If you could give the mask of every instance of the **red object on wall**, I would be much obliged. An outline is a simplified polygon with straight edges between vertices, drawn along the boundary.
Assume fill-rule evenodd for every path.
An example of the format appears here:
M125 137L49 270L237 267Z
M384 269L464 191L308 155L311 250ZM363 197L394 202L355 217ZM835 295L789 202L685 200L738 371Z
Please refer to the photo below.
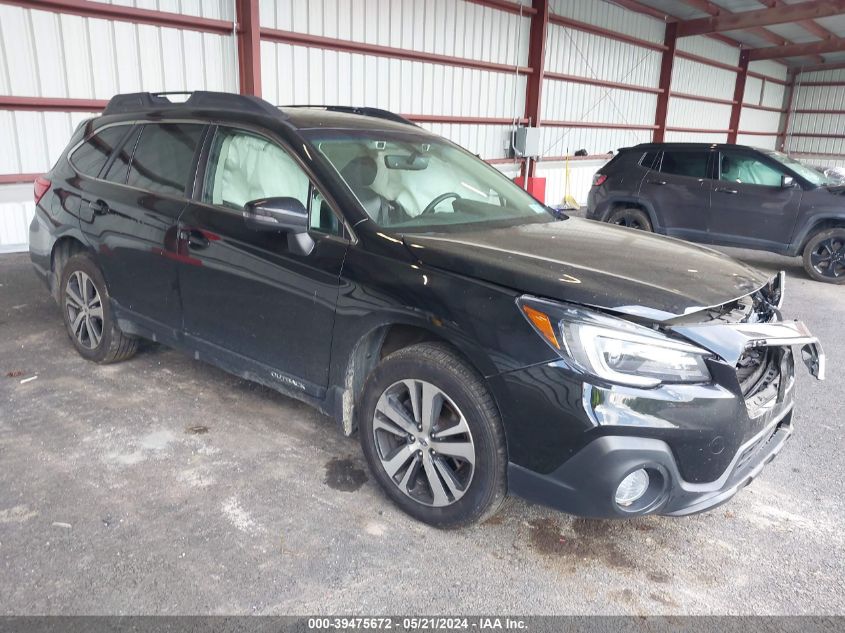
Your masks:
M546 182L546 177L529 177L527 190L529 194L544 204L545 204ZM525 189L523 176L519 176L514 179L515 184Z

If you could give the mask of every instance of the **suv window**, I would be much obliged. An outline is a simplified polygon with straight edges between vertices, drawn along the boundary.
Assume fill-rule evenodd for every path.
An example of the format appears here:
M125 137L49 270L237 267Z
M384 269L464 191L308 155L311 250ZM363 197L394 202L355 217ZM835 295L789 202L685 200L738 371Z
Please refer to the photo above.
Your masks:
M680 150L678 151L664 151L660 169L660 172L670 174L703 179L707 177L708 151Z
M203 202L240 211L247 202L261 198L280 197L291 197L299 200L310 213L309 226L313 229L337 235L341 234L340 222L298 163L281 146L266 138L252 133L229 128L220 128L213 141L206 171L203 192Z
M659 152L655 151L644 153L640 161L640 165L647 169L651 169L656 166L658 155L659 157Z
M719 180L745 184L752 184L775 187L780 187L783 172L765 163L754 156L732 152L721 153L720 162Z
M141 132L141 127L136 128L111 159L110 163L102 177L106 180L116 183L125 184L127 179L131 158Z
M183 196L192 175L193 160L204 126L200 124L164 123L162 124L145 124L131 162L127 181L128 185L154 192Z
M97 177L105 164L112 151L119 145L131 126L127 125L116 125L104 129L93 135L71 154L70 161L76 170L86 175Z

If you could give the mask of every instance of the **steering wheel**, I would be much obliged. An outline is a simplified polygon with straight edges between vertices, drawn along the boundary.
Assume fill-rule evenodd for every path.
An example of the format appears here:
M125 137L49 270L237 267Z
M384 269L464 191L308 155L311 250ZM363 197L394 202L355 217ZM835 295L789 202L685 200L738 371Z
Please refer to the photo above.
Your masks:
M461 196L459 194L452 192L447 192L439 195L430 202L425 208L420 215L424 215L433 213L435 208L442 202L451 198L457 199L461 199Z

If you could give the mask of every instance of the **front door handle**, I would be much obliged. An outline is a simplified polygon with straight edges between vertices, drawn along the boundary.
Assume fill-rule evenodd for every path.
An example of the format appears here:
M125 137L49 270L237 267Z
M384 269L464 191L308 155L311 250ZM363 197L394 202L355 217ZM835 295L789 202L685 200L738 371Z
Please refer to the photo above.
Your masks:
M102 199L98 199L89 203L89 208L95 216L100 216L105 215L111 212L109 205Z
M668 181L662 180L648 180L647 182L648 184L659 185L666 185Z
M738 190L727 188L722 187L714 189L716 192L730 194L738 194Z

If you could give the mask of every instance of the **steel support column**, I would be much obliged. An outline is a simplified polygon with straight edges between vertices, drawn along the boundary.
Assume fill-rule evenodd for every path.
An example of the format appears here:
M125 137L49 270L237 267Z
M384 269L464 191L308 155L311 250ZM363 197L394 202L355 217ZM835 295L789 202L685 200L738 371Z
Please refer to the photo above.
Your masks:
M532 67L532 73L526 78L525 117L531 126L539 126L541 122L542 98L542 90L544 78L545 58L545 49L549 18L549 11L548 0L533 0L532 5L535 12L531 19L528 56L528 66ZM523 176L534 177L536 169L536 161L525 161L522 168Z
M259 0L236 0L237 46L238 54L239 86L240 94L261 96L260 26L259 11Z
M734 95L729 124L728 143L736 143L739 128L749 63L749 50L744 50L740 52L739 63L739 70L736 74Z
M781 124L776 143L779 150L788 154L787 139L792 111L793 98L797 77L797 73L791 73L789 77L790 81L787 88L785 96L785 110L781 120Z
M677 22L668 22L665 27L664 44L665 48L662 54L662 60L658 87L662 91L658 96L655 117L655 129L653 135L653 142L663 142L665 135L674 59L676 50L677 34Z

